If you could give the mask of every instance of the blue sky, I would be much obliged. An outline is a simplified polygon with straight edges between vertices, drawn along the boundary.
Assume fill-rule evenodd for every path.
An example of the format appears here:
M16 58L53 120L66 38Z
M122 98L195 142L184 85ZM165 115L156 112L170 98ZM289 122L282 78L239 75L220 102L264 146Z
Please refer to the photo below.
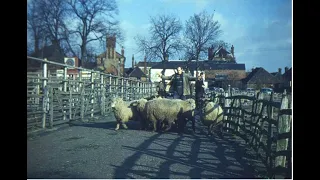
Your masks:
M134 38L137 34L144 35L148 35L149 21L149 17L161 14L173 14L180 18L184 26L186 20L195 13L205 10L209 13L215 12L214 19L219 21L223 34L218 38L234 45L235 55L238 63L244 63L247 71L253 67L262 67L271 72L275 72L280 68L284 69L285 66L292 67L292 0L117 0L119 9L119 13L118 18L124 31L126 39L124 43L125 53L127 60L125 66L130 68L132 55L134 53L136 61L140 61L144 58L141 54L137 54L137 47ZM120 47L118 46L116 51L120 52Z

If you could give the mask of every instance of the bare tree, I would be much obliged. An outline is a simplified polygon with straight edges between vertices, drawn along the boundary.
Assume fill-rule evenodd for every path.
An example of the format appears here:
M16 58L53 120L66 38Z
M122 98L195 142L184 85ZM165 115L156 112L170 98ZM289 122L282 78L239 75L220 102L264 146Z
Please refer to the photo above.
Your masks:
M29 51L32 51L36 53L39 51L41 42L42 42L45 36L44 29L44 24L43 17L40 12L41 11L41 7L39 6L39 2L43 0L33 0L27 4L27 28L28 34L27 38L29 39L28 47ZM33 45L33 48L29 47Z
M136 40L138 44L138 51L145 54L149 61L154 60L158 60L165 61L168 56L173 56L177 54L182 48L180 38L180 33L182 29L182 25L179 19L173 15L160 15L158 16L150 17L150 21L151 25L150 30L150 38L140 36L136 36Z
M189 60L190 58L195 59L198 61L200 57L205 57L208 47L215 43L215 42L221 33L220 26L218 22L213 19L214 14L209 14L205 11L203 11L198 14L195 14L192 16L186 21L185 34L184 39L185 37L185 44L186 56L187 56Z
M118 8L117 4L115 0L69 0L68 2L71 8L70 10L73 12L75 24L72 28L71 33L76 33L81 40L81 44L78 44L80 48L82 62L85 62L87 58L87 46L90 42L99 41L105 41L107 34L115 34L120 41L123 37L120 35L122 34L119 27L119 22L115 19L114 15L118 14Z
M231 44L226 42L222 40L217 40L219 41L214 42L211 47L213 47L214 51L215 50L220 46L221 46L225 49L230 51L231 45Z
M43 18L46 36L49 38L52 43L58 45L59 48L60 46L60 41L66 38L63 33L66 29L65 25L66 13L66 0L51 0L49 1L45 0L41 0L43 1L39 1L40 11L41 14Z

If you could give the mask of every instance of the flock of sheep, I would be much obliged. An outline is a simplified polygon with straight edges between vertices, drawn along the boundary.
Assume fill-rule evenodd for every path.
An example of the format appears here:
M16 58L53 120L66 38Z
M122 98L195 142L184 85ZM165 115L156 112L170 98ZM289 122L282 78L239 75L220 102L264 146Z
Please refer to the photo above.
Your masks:
M183 133L185 126L188 121L191 121L193 130L195 133L195 100L193 99L179 100L181 99L166 99L168 98L155 97L149 100L145 99L141 99L128 102L124 101L121 97L116 97L112 99L111 105L117 124L115 130L118 130L121 126L125 129L128 129L126 124L129 120L138 121L140 122L140 129L143 130L164 131L165 132L169 130L174 126L175 126L179 133ZM211 133L212 126L223 120L223 111L221 107L213 102L206 102L204 106L204 112L202 113L200 118L203 124L208 127L208 133Z

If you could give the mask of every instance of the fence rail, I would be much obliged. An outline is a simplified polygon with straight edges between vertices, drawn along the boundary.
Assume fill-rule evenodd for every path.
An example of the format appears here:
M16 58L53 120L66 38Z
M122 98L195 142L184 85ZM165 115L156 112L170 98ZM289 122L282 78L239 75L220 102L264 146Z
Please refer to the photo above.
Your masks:
M128 101L135 100L141 98L146 98L157 94L156 87L153 83L117 76L79 67L74 67L59 63L46 60L27 56L27 61L35 61L42 62L41 68L40 68L35 72L27 72L27 129L30 131L37 130L68 122L71 120L78 120L87 121L97 116L106 115L111 112L110 105L112 97L119 96ZM58 77L56 72L50 72L47 67L50 64L60 66L63 71L63 77ZM67 72L68 68L79 70L78 77L68 75ZM90 77L82 77L82 71L90 72Z
M292 172L292 121L291 96L287 95L286 92L275 97L273 93L269 95L262 93L253 94L249 95L244 93L230 93L230 88L229 91L225 93L212 93L211 100L220 104L224 110L224 119L223 129L236 135L244 139L248 145L256 151L257 158L260 158L266 166L268 170L267 178L291 178Z

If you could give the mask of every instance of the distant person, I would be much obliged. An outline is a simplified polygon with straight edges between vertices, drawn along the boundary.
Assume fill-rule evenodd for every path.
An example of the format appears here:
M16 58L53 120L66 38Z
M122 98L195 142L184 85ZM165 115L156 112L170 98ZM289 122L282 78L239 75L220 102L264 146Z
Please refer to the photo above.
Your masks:
M165 98L165 90L164 85L162 81L160 81L158 87L158 95L163 98L164 96Z
M173 96L174 99L180 99L184 100L190 96L190 82L188 81L194 81L197 79L194 77L190 76L186 73L184 73L181 67L177 67L177 72L174 74L170 76L166 76L162 75L159 73L158 75L164 80L170 80L170 85L172 86Z
M203 79L203 73L201 72L199 76L197 78L195 85L195 95L196 107L197 109L201 109L201 98L203 98L204 94L204 87L205 87Z

